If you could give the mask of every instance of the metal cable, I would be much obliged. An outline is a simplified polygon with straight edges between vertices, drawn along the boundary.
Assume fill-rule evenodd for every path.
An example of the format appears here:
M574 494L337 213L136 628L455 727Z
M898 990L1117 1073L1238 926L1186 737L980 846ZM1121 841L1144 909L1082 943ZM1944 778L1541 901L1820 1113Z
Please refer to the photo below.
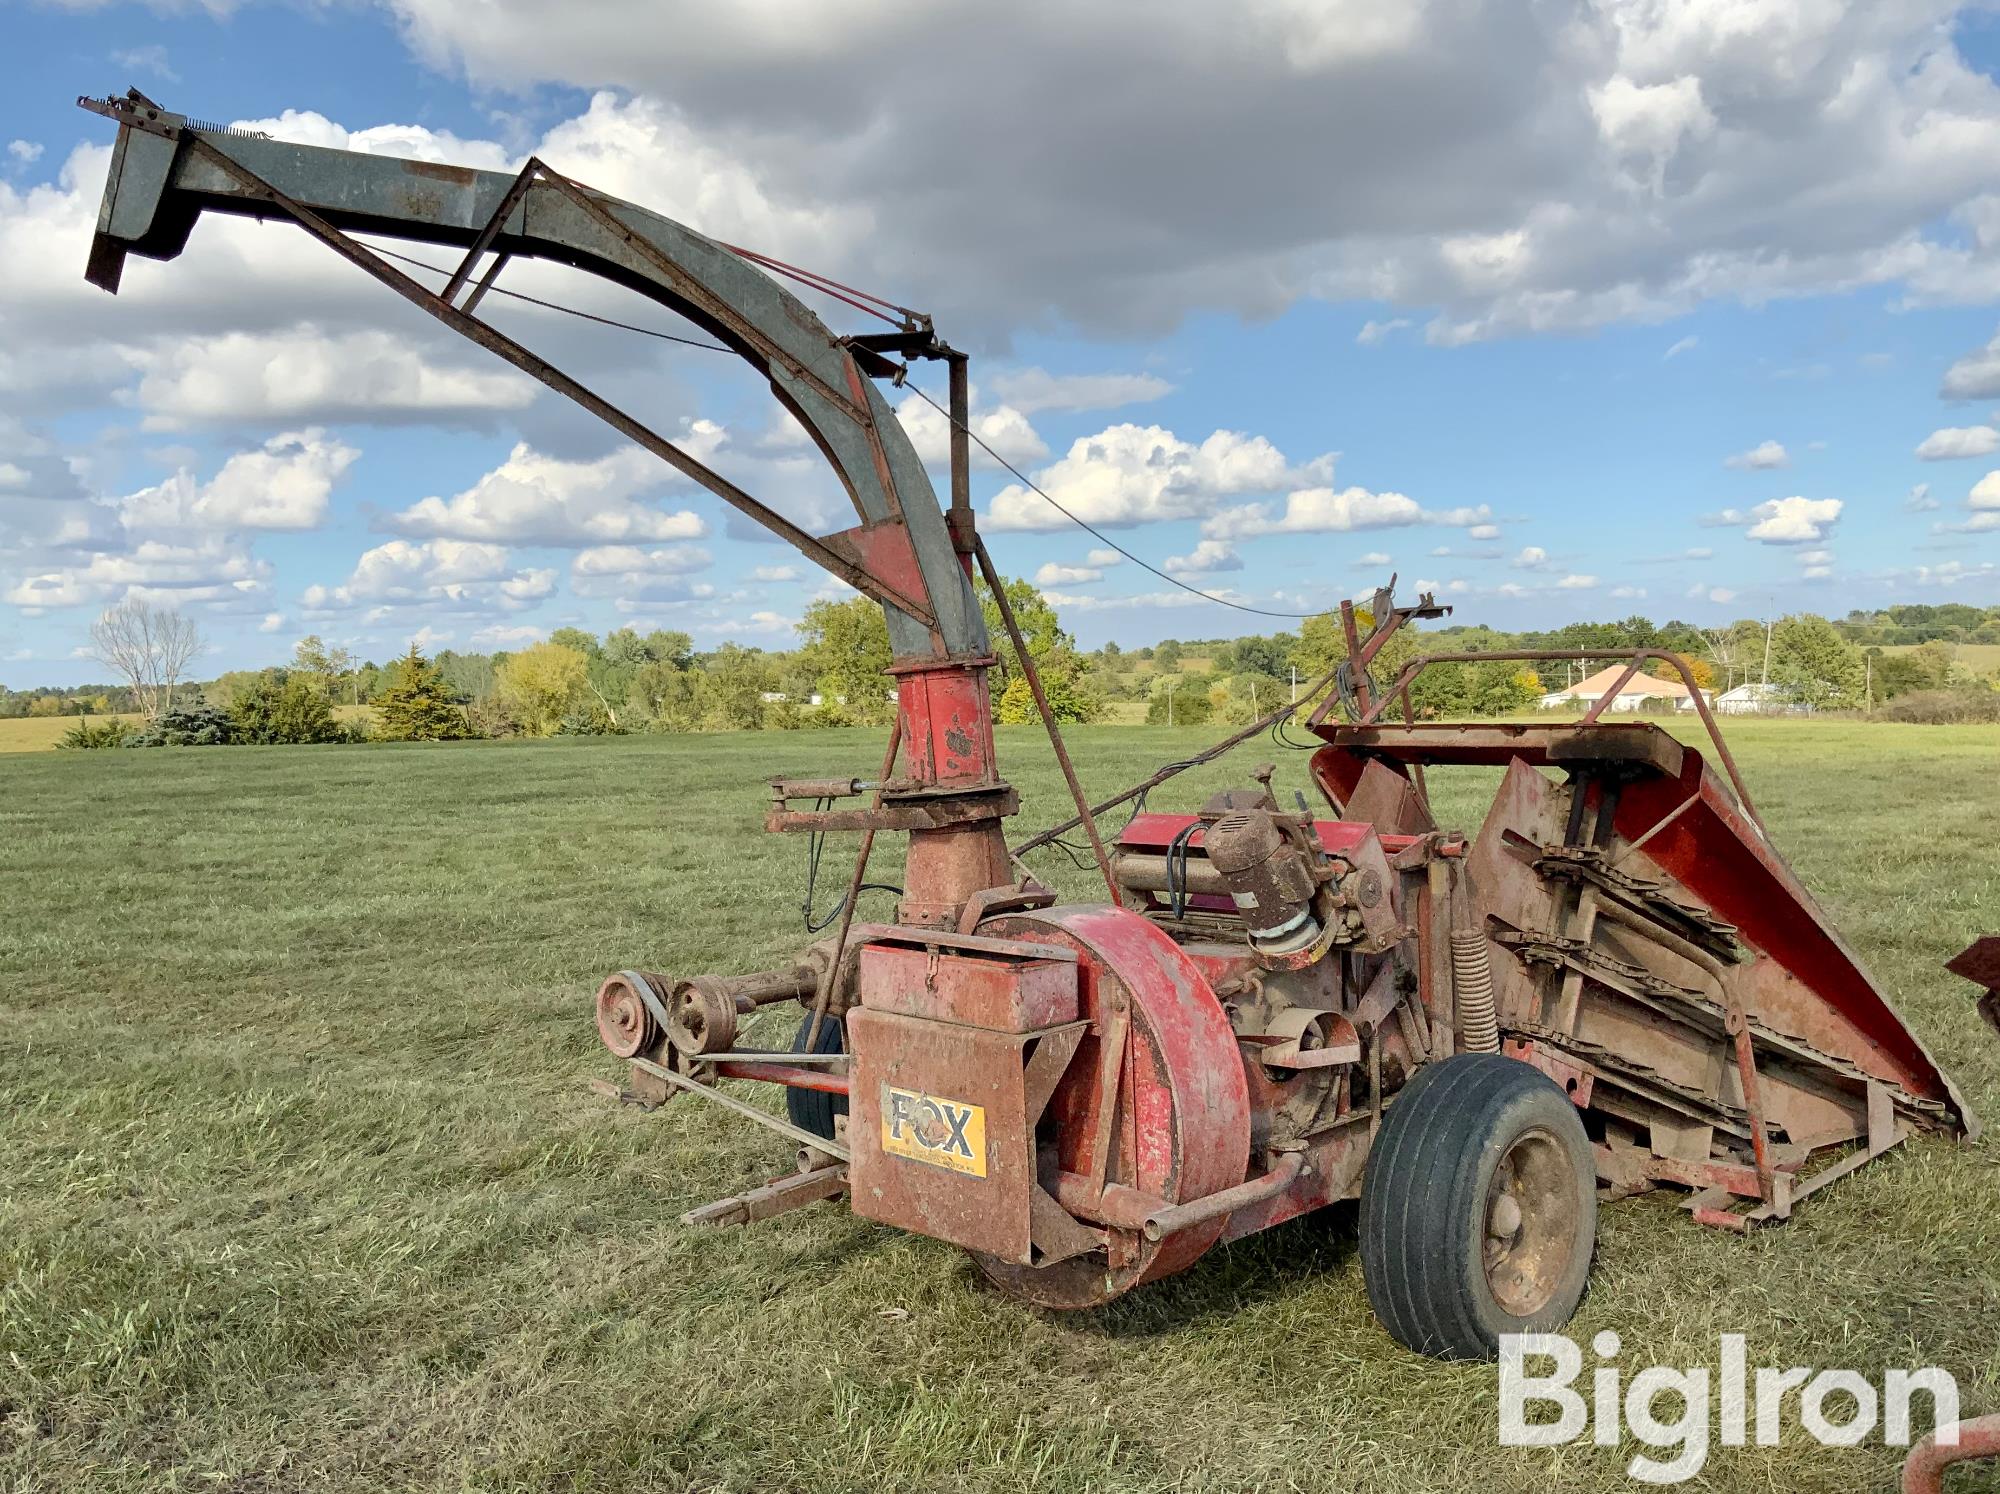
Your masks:
M1297 621L1325 614L1330 608L1301 612L1262 608L1238 602L1196 588L1138 556L1054 499L999 453L965 423L954 420L947 409L913 383L904 386L958 428L1013 477L1079 527L1145 571L1196 598L1250 614ZM625 322L494 285L487 292L610 327L706 351L735 352L722 344L692 339ZM448 278L453 272L421 260L371 244L375 253ZM732 251L786 273L794 269L742 250ZM880 317L881 313L862 305L860 309ZM815 286L846 301L826 286ZM791 278L801 279L812 272L799 272Z
M699 349L733 354L734 350L718 343L700 341L629 323L493 285L488 288L487 294L503 296L607 326ZM407 255L371 244L368 248L383 256L449 278L453 272Z

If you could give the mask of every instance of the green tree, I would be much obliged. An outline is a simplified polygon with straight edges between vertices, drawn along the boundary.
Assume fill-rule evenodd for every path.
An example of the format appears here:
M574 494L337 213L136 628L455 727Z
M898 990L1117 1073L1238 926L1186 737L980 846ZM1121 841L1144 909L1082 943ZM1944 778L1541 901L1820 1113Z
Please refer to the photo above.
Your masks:
M1198 725L1210 722L1214 709L1206 676L1179 676L1170 674L1156 682L1148 699L1147 724Z
M239 742L261 744L311 744L346 740L349 734L333 717L328 682L323 676L298 672L272 671L236 693L229 710L233 739Z
M800 651L800 665L829 706L836 705L844 719L859 724L883 724L893 718L895 710L888 673L892 658L886 618L880 605L862 596L840 601L820 600L809 605L797 629L804 643Z
M1845 640L1829 620L1811 613L1786 616L1771 628L1771 680L1784 686L1797 699L1818 709L1848 709L1862 705L1865 667L1860 649Z
M480 653L461 653L445 648L432 657L431 662L441 676L449 698L456 701L477 701L492 696L496 682L496 667L493 656ZM392 663L384 674L381 688L385 689L394 681L394 672L401 663L400 659Z
M1043 676L1043 687L1051 712L1059 723L1086 723L1095 719L1101 710L1101 703L1080 685L1076 676L1068 671ZM1026 674L1017 674L1005 687L995 708L995 718L1000 724L1018 725L1040 720Z
M764 725L765 703L762 698L770 683L769 659L759 652L728 643L708 658L702 692L702 726L709 730L752 730Z
M606 660L617 665L628 665L635 668L649 661L645 641L633 628L625 627L606 634L603 640L601 652Z
M1271 675L1249 670L1240 670L1228 677L1221 691L1222 699L1215 704L1224 722L1233 725L1246 725L1275 709L1289 698L1289 686Z
M701 675L691 668L679 666L667 659L649 661L637 669L627 693L627 707L649 730L677 732L699 730L702 716Z
M1062 627L1058 614L1042 593L1027 580L1003 578L1007 600L1020 629L1030 658L1035 662L1051 709L1059 721L1088 722L1101 714L1102 701L1089 660L1077 650L1073 636ZM975 588L998 663L992 687L996 710L1020 676L1020 664L997 603L981 577Z
M1036 719L1036 712L1031 691L1025 676L1017 676L1002 693L995 709L995 720L1004 725L1024 725Z
M1235 653L1238 669L1275 678L1283 678L1292 662L1291 653L1298 641L1293 635L1281 633L1269 636L1250 636L1236 641Z
M552 631L548 642L557 646L573 650L587 659L595 658L603 651L596 635L575 627L563 627Z
M643 640L648 660L671 663L677 668L686 669L693 667L693 650L691 637L683 631L657 629L648 633Z
M587 656L575 649L552 640L509 655L497 670L496 695L526 734L548 736L587 693Z
M1920 681L1918 688L1937 689L1946 687L1951 675L1955 657L1955 650L1952 645L1941 640L1931 640L1920 645L1908 655L1916 667Z
M389 683L373 702L375 721L373 736L384 741L435 741L464 739L474 735L463 707L439 666L424 658L413 641L407 654L391 665Z
M1180 667L1182 651L1179 641L1174 639L1165 639L1153 651L1153 661L1160 673L1167 674L1176 672Z
M343 684L351 685L354 702L358 704L358 681L351 652L344 647L326 644L317 634L310 634L296 642L290 667L292 671L322 679L330 696L338 694Z
M1331 670L1347 656L1343 630L1337 614L1323 613L1304 619L1298 636L1288 651L1288 663L1297 668L1302 681L1317 679Z

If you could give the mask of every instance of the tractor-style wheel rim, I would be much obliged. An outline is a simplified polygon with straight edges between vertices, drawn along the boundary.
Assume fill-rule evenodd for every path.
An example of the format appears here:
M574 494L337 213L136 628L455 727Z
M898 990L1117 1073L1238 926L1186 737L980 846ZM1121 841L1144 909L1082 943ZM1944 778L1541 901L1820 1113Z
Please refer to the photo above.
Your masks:
M1501 1160L1489 1186L1482 1223L1482 1262L1488 1285L1497 1303L1514 1318L1530 1318L1548 1306L1568 1273L1576 1246L1578 1211L1575 1173L1566 1150L1551 1132L1537 1127L1516 1137Z

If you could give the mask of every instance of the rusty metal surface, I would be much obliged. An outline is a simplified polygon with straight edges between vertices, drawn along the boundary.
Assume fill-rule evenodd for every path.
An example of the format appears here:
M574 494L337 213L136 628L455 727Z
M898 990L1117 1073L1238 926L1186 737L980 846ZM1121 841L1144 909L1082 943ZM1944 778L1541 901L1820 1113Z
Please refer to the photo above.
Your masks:
M817 1068L802 1066L786 1062L769 1062L756 1059L718 1058L710 1060L715 1077L721 1079L746 1079L763 1081L787 1087L846 1096L851 1093L851 1082L847 1075L829 1073Z
M1043 1034L999 1032L865 1008L851 1012L846 1022L855 1061L849 1131L853 1209L860 1215L1026 1266L1035 1262L1033 1216L1038 1179L1027 1075L1030 1051Z
M718 1226L745 1225L778 1216L813 1203L836 1198L847 1190L846 1169L837 1165L796 1172L747 1192L690 1210L681 1217L684 1224Z
M1003 786L999 789L905 801L884 800L879 806L849 810L797 811L773 809L767 812L764 829L772 833L822 833L830 831L921 831L984 824L1018 810L1018 796L1011 787Z
M1620 983L1668 1001L1665 1013L1634 1002L1595 1007L1581 1016L1576 1035L1686 1085L1699 1086L1714 1072L1715 1044L1706 1031L1733 1002L1770 1035L1894 1085L1916 1099L1941 1102L1954 1129L1966 1120L1955 1092L1911 1032L1832 931L1808 896L1690 750L1681 780L1639 780L1625 785L1613 821L1618 833L1644 831L1667 809L1698 792L1701 802L1638 851L1617 859L1622 872L1673 885L1681 900L1697 899L1707 918L1731 925L1753 960L1717 970L1692 966L1665 930L1648 939L1623 926L1604 929L1595 942L1601 955L1583 961L1596 990ZM1565 792L1522 763L1508 771L1467 865L1483 913L1501 929L1552 932L1559 907L1555 889L1528 864L1565 833ZM1503 1026L1522 1029L1549 1021L1535 976L1504 948L1496 946L1493 962ZM1844 1085L1852 1100L1788 1085L1773 1114L1790 1130L1808 1133L1826 1129L1829 1111L1852 1110L1864 1090L1859 1082ZM1702 1004L1716 1011L1695 1022ZM1740 1102L1732 1082L1726 1097Z
M1689 689L1690 697L1744 813L1761 835L1764 827L1704 694L1684 657L1664 650L1646 648L1600 650L1511 650L1423 655L1410 661L1390 688L1391 693L1404 691L1422 670L1439 663L1530 662L1584 661L1610 657L1628 658L1632 666L1627 675L1649 659L1668 664ZM1379 701L1373 710L1363 715L1358 726L1371 727L1382 706ZM1585 718L1594 729L1606 701L1602 699ZM1318 727L1321 715L1316 715L1312 724Z
M986 926L1003 937L1061 945L1078 951L1082 1015L1089 1023L1074 1063L1052 1097L1048 1114L1059 1170L1091 1177L1094 1158L1101 1156L1104 1180L1175 1204L1230 1188L1243 1180L1249 1165L1250 1103L1244 1067L1226 1016L1199 970L1160 928L1134 913L1101 907L1073 906L1002 917ZM1091 1307L1193 1264L1222 1232L1225 1222L1217 1219L1158 1242L1127 1239L1116 1257L1085 1256L1037 1270L980 1255L980 1270L1010 1294L1054 1309ZM1116 1035L1117 1047L1107 1054L1106 1037ZM1108 1092L1099 1079L1116 1074Z
M806 552L811 559L886 603L896 653L972 656L987 652L983 623L922 462L881 396L856 368L852 354L807 307L741 255L657 214L577 186L539 162L534 185L517 194L518 176L192 130L183 117L122 99L97 106L122 124L90 262L95 283L114 290L125 253L175 258L201 212L290 217L408 299L579 402ZM926 592L905 597L834 546L788 524L755 499L497 332L391 267L347 235L360 231L469 247L481 238L510 194L518 201L490 242L512 257L548 257L625 285L687 315L757 366L834 465L864 524L904 525Z
M1574 724L1502 723L1428 723L1394 726L1338 724L1316 728L1317 734L1351 753L1379 755L1397 762L1417 764L1503 766L1517 757L1539 766L1558 766L1576 760L1638 763L1671 775L1680 773L1684 748L1680 742L1653 723L1608 723L1589 731Z
M784 1121L772 1114L722 1091L714 1085L703 1082L670 1066L656 1063L642 1057L634 1057L630 1061L634 1069L673 1089L698 1095L800 1144L826 1152L844 1161L848 1160L848 1152L844 1146Z
M1007 949L967 949L964 944L919 946L906 942L871 942L860 949L857 986L860 1003L864 1008L1020 1034L1077 1020L1077 961L1052 957L1043 949L1030 956Z
M1191 769L1205 765L1247 741L1278 726L1321 699L1334 682L1336 671L1331 670L1303 686L1298 700L1278 708L1191 757L1168 764L1141 781L1089 807L1089 815L1096 816L1135 800L1140 800L1154 788ZM1020 856L1047 844L1080 825L1084 816L1073 816L1013 846L1013 855Z
M916 783L928 787L970 790L1003 786L995 765L988 672L993 660L984 653L979 658L938 661L899 657L891 668L899 698L900 713L906 724L904 747L907 773Z
M2000 989L2000 935L1984 935L1944 964L1948 971L1989 990Z
M654 1012L666 988L665 977L653 977L644 972L622 971L606 978L595 997L596 1027L606 1048L617 1057L628 1058L646 1052L658 1042L664 1026ZM645 998L649 995L655 999L649 1003Z
M1287 1191L1307 1170L1307 1158L1303 1152L1291 1152L1282 1157L1269 1171L1227 1189L1156 1210L1145 1218L1141 1229L1148 1241L1157 1241L1254 1205L1263 1203Z
M1958 1423L1955 1442L1943 1445L1935 1433L1922 1440L1907 1456L1902 1475L1901 1494L1943 1494L1945 1469L1964 1462L2000 1458L2000 1416L1988 1416Z

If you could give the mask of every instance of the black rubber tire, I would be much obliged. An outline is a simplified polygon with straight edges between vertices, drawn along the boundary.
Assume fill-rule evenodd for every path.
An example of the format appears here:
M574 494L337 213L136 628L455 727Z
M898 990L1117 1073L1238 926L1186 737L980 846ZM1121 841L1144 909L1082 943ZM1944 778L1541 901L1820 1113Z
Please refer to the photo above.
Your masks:
M1595 1241L1596 1193L1593 1151L1575 1106L1556 1084L1527 1063L1494 1054L1464 1054L1424 1066L1390 1103L1366 1165L1361 1197L1360 1249L1369 1304L1390 1334L1407 1348L1432 1357L1459 1360L1492 1359L1504 1333L1554 1332L1568 1322L1585 1293ZM1501 1301L1486 1271L1484 1253L1495 1172L1518 1142L1539 1172L1549 1204L1534 1213L1549 1242L1546 1271L1515 1301L1532 1309L1518 1314Z
M831 1141L835 1134L834 1117L848 1113L847 1097L812 1090L786 1088L786 1109L792 1124ZM814 1051L822 1055L843 1052L843 1023L831 1015L823 1018ZM791 1046L792 1053L805 1053L812 1016L809 1011L801 1020Z

